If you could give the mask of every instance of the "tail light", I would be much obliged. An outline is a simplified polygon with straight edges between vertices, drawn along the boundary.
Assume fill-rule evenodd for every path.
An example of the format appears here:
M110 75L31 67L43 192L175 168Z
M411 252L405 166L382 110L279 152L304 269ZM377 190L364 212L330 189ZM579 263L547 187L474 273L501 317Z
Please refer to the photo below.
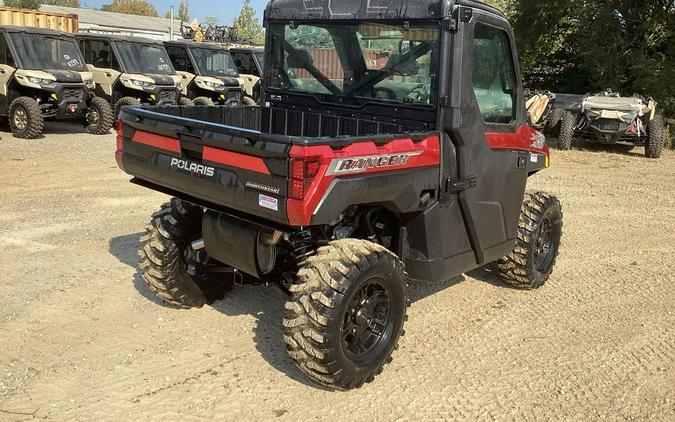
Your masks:
M320 168L320 160L317 156L313 158L291 158L289 166L288 197L293 199L302 200L305 196L314 179L316 178Z
M122 157L123 153L123 124L121 119L118 119L116 126L117 135L116 140L116 149L115 156L117 164L120 169L124 170Z

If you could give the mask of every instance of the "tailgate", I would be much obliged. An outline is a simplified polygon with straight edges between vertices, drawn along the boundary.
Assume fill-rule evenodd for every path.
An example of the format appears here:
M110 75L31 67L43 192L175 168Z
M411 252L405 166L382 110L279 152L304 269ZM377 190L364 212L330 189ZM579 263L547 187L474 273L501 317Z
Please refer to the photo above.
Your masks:
M126 108L121 112L116 155L118 163L125 172L136 178L164 189L156 189L173 192L207 203L261 217L277 223L288 224L286 206L289 152L291 147L287 137L266 134L244 127L254 127L259 110L252 108L250 115L243 117L249 119L232 126L211 122L221 122L224 107L201 108L201 113L214 114L210 116L201 115L197 118L167 114L165 107L161 113L148 108Z

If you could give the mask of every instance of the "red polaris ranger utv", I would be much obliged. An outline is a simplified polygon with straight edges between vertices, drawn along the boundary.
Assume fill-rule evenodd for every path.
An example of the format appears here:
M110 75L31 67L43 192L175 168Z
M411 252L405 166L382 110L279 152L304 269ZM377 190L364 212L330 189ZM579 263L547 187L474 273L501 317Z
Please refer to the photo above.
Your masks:
M276 284L289 293L283 322L288 353L309 378L334 389L358 388L382 372L404 331L408 280L442 281L497 260L503 279L521 288L538 288L546 282L553 269L561 240L562 214L559 200L543 192L525 194L528 177L549 166L549 153L542 135L528 127L513 31L500 11L470 0L274 0L265 9L266 47L263 105L259 107L188 107L148 106L122 109L116 157L120 167L133 177L132 182L175 197L153 216L142 241L140 268L149 287L168 303L180 307L203 306L214 288L252 280Z

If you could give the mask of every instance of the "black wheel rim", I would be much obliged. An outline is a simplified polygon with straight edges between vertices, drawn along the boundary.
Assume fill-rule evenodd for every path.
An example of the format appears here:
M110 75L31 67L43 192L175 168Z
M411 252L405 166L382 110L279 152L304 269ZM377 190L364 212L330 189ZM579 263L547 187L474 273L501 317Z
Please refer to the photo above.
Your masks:
M98 108L94 106L94 107L90 108L86 115L86 119L88 123L93 125L98 124L99 120L99 116L100 116Z
M383 280L375 278L369 280L357 290L350 301L345 313L342 330L343 347L346 355L355 362L363 361L369 355L378 355L381 349L386 346L386 340L392 320L391 313L391 295Z
M556 252L555 235L555 223L553 220L551 215L547 213L543 217L540 223L538 235L536 239L534 253L534 260L537 270L541 272L546 272L553 260Z

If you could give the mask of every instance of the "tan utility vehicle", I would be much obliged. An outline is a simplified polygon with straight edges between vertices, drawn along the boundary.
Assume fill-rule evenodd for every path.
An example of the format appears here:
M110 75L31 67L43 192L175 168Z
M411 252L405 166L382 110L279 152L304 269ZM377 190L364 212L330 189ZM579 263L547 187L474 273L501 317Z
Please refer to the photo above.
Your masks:
M559 140L560 149L570 149L573 138L577 137L587 142L595 142L605 144L618 144L633 147L645 146L645 155L649 158L660 158L664 145L664 126L663 115L657 111L657 104L653 99L636 95L632 97L621 97L619 93L607 91L594 95L587 96L582 100L579 114L565 113L562 118Z
M260 48L230 48L229 51L235 62L238 71L240 75L240 82L244 89L246 97L251 98L255 103L259 104L261 99L261 81L264 71L264 49Z
M14 136L21 138L38 138L42 133L45 119L82 119L89 134L107 134L113 125L113 113L106 100L94 96L94 84L91 72L87 71L82 55L73 36L66 33L45 29L7 26L0 26L0 116L7 117Z
M116 117L122 106L145 104L157 105L167 104L194 105L189 98L182 96L182 86L181 77L176 74L169 57L162 43L135 37L123 37L95 34L78 34L77 37L88 68L93 73L97 95L104 97L114 106Z
M238 73L232 58L226 49L212 44L197 43L189 41L171 41L164 43L166 50L177 73L181 76L183 89L182 94L193 100L196 105L241 105L243 95ZM247 104L252 105L253 101L247 97Z

